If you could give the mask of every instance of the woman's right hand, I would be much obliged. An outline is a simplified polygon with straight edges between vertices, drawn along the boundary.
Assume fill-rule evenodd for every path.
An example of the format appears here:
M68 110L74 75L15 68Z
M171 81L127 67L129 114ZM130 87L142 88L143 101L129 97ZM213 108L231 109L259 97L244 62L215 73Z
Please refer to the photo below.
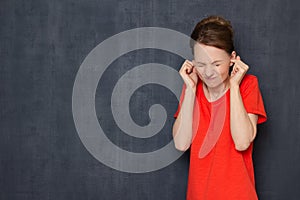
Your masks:
M195 94L198 81L198 76L195 67L194 67L192 62L188 60L185 60L185 61L181 67L181 70L180 68L179 73L184 81L187 87L188 88L192 89L192 90Z

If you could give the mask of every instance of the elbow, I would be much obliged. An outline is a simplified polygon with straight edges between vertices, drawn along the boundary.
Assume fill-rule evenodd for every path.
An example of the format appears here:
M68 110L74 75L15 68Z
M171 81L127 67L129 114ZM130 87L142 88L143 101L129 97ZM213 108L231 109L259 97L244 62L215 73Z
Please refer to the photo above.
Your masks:
M189 149L191 142L189 142L189 140L185 137L183 138L179 135L182 135L182 133L180 134L178 130L178 128L175 123L175 125L173 127L173 132L172 130L173 135L173 139L174 143L176 149L180 151L184 151L183 152Z
M237 138L234 140L235 148L238 151L243 151L247 150L253 141L255 137L256 133L253 133L253 136L251 136L244 138Z
M235 149L238 151L244 151L248 149L250 145L250 142L245 142L241 143L235 143Z
M184 152L189 149L189 145L181 144L179 144L175 142L175 148L180 151Z

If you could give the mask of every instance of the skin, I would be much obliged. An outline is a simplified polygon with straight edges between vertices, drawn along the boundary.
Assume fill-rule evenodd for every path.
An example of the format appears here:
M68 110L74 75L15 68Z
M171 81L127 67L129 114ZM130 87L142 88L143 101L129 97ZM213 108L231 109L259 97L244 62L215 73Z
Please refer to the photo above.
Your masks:
M206 98L211 102L216 100L225 94L230 87L230 126L232 138L234 142L236 150L243 151L247 149L255 138L257 130L257 123L258 115L247 113L243 104L242 98L240 93L239 86L242 80L249 68L234 51L230 55L224 50L214 47L198 43L196 43L194 47L194 61L185 60L179 72L186 86L185 95L178 116L173 125L173 135L175 146L178 150L183 151L187 150L190 146L193 138L193 132L192 127L194 104L196 97L196 89L199 78L204 82L203 87ZM234 65L231 73L229 76L229 67Z

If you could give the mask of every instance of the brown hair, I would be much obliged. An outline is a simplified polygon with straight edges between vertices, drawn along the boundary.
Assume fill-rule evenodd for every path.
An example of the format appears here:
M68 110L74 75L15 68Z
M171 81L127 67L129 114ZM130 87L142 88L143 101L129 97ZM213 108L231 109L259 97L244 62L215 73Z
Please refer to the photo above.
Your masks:
M212 46L225 50L229 55L234 51L233 36L233 29L230 22L219 16L210 16L200 21L195 27L191 35L191 39L190 44L193 52L193 48L196 42L210 46Z

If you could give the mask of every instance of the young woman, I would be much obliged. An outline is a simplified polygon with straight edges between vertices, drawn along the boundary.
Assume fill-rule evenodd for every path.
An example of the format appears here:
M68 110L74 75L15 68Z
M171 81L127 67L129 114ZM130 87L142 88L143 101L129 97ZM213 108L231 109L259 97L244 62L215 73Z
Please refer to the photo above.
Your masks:
M258 199L256 194L252 158L253 141L257 132L257 124L266 121L266 115L257 79L254 75L245 74L249 68L234 51L233 36L233 30L230 22L219 16L211 16L204 19L197 24L191 35L191 46L194 56L194 61L185 60L179 72L184 81L182 93L177 111L174 116L176 119L173 128L173 135L175 146L178 150L184 151L191 148L187 196L187 200L254 200Z

